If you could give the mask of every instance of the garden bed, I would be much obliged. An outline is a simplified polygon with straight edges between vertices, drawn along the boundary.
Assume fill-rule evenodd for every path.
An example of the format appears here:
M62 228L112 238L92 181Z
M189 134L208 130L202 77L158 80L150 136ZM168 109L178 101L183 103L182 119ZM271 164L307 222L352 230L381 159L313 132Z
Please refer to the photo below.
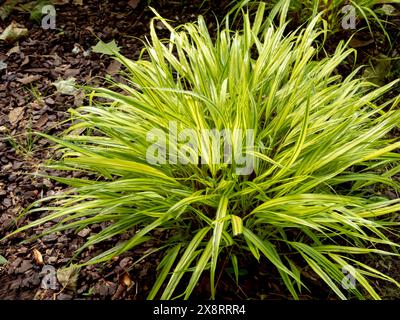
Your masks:
M45 30L30 20L27 14L14 12L4 21L0 22L0 32L13 20L25 26L30 32L27 38L11 44L0 43L0 60L7 62L7 69L1 70L0 97L0 218L0 238L15 228L14 222L21 210L40 198L56 194L63 190L64 186L48 179L35 177L32 173L61 174L55 171L44 171L40 166L45 160L57 157L47 139L34 136L33 131L56 134L65 129L67 125L60 123L68 118L67 110L81 105L85 98L81 94L69 95L60 94L52 83L58 80L74 77L79 84L104 84L103 76L109 74L117 79L121 66L110 58L89 51L100 39L106 42L115 39L124 55L134 59L139 57L143 40L149 31L149 24L153 14L147 7L145 1L101 1L87 0L82 6L67 4L57 7L57 30ZM156 277L156 267L163 256L158 253L143 258L157 243L147 243L118 257L105 265L87 266L78 271L78 278L65 289L59 282L51 289L42 288L43 265L49 265L57 269L62 268L91 234L100 231L106 224L93 225L78 232L67 231L45 236L27 244L21 244L22 240L39 234L53 224L48 223L25 231L0 243L0 254L8 260L8 264L0 267L0 299L56 299L60 300L81 299L145 299ZM224 273L219 280L218 297L228 299L289 299L289 294L279 282L279 273L267 265L249 261L242 261L240 267L242 274L239 288L235 283L229 264L222 261ZM154 5L162 16L179 22L194 21L199 13L205 14L208 25L211 30L216 28L214 13L221 18L226 10L226 3L199 8L200 0L190 4L177 2L160 6ZM352 43L359 51L358 64L367 63L369 58L388 53L385 37L379 30L375 30L375 43L364 40ZM303 274L314 295L303 294L300 299L337 299L309 270L303 270ZM400 260L395 257L382 260L367 260L369 265L400 281ZM77 262L83 262L112 245L131 236L127 235L103 243L84 252ZM382 297L387 299L400 298L400 293L394 285L386 286L386 282L377 282L376 286ZM192 296L200 298L209 298L209 278L205 276ZM397 34L400 21L393 18L394 26L386 28L395 41L390 52L400 52ZM378 80L387 82L400 74L397 69L391 69L390 73ZM38 216L32 215L18 220L18 227L32 221ZM394 198L399 196L383 189L385 195ZM329 50L333 49L338 40L332 38ZM160 23L159 32L166 32ZM350 67L344 65L344 74ZM73 177L82 177L81 173ZM363 36L368 37L368 31Z

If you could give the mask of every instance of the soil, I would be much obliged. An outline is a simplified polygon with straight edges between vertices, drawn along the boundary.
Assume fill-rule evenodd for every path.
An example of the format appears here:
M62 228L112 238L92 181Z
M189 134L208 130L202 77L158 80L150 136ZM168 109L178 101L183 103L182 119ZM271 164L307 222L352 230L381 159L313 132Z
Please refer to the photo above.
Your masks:
M83 95L61 95L52 83L60 79L75 78L77 83L103 84L106 73L116 77L120 67L109 58L88 51L100 39L106 42L115 39L125 56L133 59L138 57L143 46L142 42L149 31L149 24L154 15L148 8L146 0L102 1L84 0L83 5L73 4L71 0L57 6L56 30L43 30L39 24L29 20L29 13L14 11L4 21L0 21L0 34L13 20L30 30L28 36L14 43L0 42L0 60L7 63L7 68L0 71L0 239L14 228L34 220L34 215L16 219L22 211L36 200L62 192L65 187L46 178L35 177L31 173L60 174L44 168L40 164L57 156L48 140L34 135L35 131L50 134L58 134L67 127L61 122L69 117L68 109L82 104ZM88 266L76 271L77 277L73 274L55 277L55 271L65 266L87 237L102 229L104 225L94 225L79 232L67 231L45 236L27 243L22 241L40 234L49 224L28 230L0 243L0 254L8 260L8 264L0 267L0 299L55 299L60 300L83 299L145 299L155 278L156 267L162 256L155 254L143 258L156 243L149 243L123 255L104 265ZM257 264L244 262L241 268L244 273L240 281L240 287L236 286L232 274L226 271L220 279L219 297L226 299L289 299L288 294L279 283L277 274L261 263ZM189 2L181 1L151 2L161 15L178 22L194 21L199 13L203 14L211 30L216 27L216 17L221 18L229 1L208 2L201 7L202 0ZM400 279L400 262L394 259L370 261L370 264L398 280ZM305 269L304 274L309 276L308 282L321 300L335 298ZM81 262L125 238L120 237L84 252L76 262ZM199 298L209 298L208 278L204 277L194 295ZM394 288L377 283L386 299L400 298L400 293ZM373 50L383 51L368 44L364 56L364 62ZM51 283L46 286L42 280L47 277ZM392 50L400 52L397 42ZM300 298L309 299L313 297L303 294ZM230 266L226 265L225 270L229 271Z

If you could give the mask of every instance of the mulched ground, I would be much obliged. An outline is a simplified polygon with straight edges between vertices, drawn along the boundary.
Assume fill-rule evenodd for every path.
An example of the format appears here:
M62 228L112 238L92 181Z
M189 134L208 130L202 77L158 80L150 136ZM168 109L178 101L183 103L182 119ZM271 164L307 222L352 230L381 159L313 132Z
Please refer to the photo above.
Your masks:
M48 141L33 135L32 130L55 134L66 128L58 123L68 118L68 109L81 104L83 97L79 95L72 96L59 94L52 84L55 80L75 77L78 83L102 84L105 74L116 75L120 67L109 58L92 53L88 50L96 44L99 38L106 42L115 39L125 55L131 58L137 58L142 47L141 41L148 32L148 26L153 14L146 6L146 0L104 1L84 0L82 6L67 4L57 6L57 30L45 30L29 20L29 14L14 11L5 21L0 21L0 33L14 20L29 29L28 37L12 44L0 43L0 60L7 62L7 68L0 72L0 238L15 227L16 218L23 208L42 197L53 195L63 190L63 186L46 179L34 177L30 173L48 172L39 167L43 161L56 157ZM47 277L43 265L52 266L56 270L63 267L90 235L101 230L104 226L94 225L76 234L72 231L46 236L27 244L21 244L22 240L40 234L51 223L26 231L0 244L0 254L7 258L9 264L0 268L0 299L145 299L157 274L155 268L161 256L153 255L143 259L152 247L151 243L140 247L104 265L90 266L81 269L75 281L70 281L69 288L63 288L60 278L50 290L43 285L43 278ZM243 270L247 270L238 289L228 272L220 280L220 297L227 299L284 299L289 297L278 284L278 276L262 264L245 263ZM206 15L210 28L215 28L215 15L222 15L228 1L221 1L211 7L207 4L199 9L201 1L194 1L184 5L177 1L170 4L151 3L163 16L179 22L193 21L200 12ZM399 279L400 271L399 261L390 259L383 261L372 261L373 266ZM85 251L77 262L81 262L98 253L104 248L125 239L121 237ZM312 288L320 293L319 298L331 298L321 283L305 270L303 275L308 276ZM196 293L197 297L208 298L208 279L204 277ZM400 294L392 287L385 288L382 292L386 298L399 298ZM34 217L25 217L17 221L18 226L31 221ZM305 294L303 299L312 299Z

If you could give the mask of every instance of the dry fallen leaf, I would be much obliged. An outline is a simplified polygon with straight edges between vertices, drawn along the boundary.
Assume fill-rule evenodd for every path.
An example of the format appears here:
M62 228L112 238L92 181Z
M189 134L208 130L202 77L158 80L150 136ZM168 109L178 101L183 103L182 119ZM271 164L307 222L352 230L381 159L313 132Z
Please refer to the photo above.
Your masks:
M57 278L59 282L62 286L64 288L72 290L76 290L77 281L79 276L79 272L80 268L74 265L71 265L70 267L59 269L57 271Z
M36 264L39 265L43 265L43 259L42 255L37 249L33 249L33 256Z
M1 254L0 257L0 265L3 265L8 263L7 259L5 259Z
M14 125L15 124L23 118L24 111L24 107L17 107L10 111L8 115L9 122Z
M133 282L130 277L128 273L125 273L122 278L121 280L122 284L126 286L128 288L130 288L133 284Z
M19 54L20 53L20 49L19 45L16 45L7 52L6 55L9 56L15 53L15 54Z
M7 63L4 62L0 60L0 71L7 68Z
M380 9L387 15L394 15L395 11L396 13L396 8L389 4L384 4Z
M100 40L96 45L91 47L92 52L100 54L110 55L112 56L116 53L118 53L120 49L115 41L116 40L113 40L107 43L104 43L104 42Z
M76 79L73 77L71 77L66 80L63 80L61 79L54 82L53 81L53 85L57 88L57 92L67 95L75 95L77 92L78 91L75 86L76 82Z
M30 59L29 61L29 56L25 56L23 62L21 63L21 67L29 63Z
M28 35L28 29L21 27L14 21L3 31L3 32L0 36L0 40L3 40L7 42L13 42L23 37Z

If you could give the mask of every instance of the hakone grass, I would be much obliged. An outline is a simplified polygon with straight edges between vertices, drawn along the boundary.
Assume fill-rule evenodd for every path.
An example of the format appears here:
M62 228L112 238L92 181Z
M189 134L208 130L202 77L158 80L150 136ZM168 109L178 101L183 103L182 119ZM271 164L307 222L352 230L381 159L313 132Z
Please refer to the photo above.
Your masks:
M216 276L221 271L221 256L228 256L238 277L238 261L250 256L262 263L267 263L279 272L281 281L295 300L308 289L301 272L307 265L338 298L380 299L373 279L383 279L400 286L394 279L365 264L357 257L370 254L398 256L398 244L388 238L391 233L398 233L399 223L394 220L400 209L400 199L389 199L378 192L382 188L400 192L400 182L393 177L400 172L400 138L389 135L400 123L399 97L378 105L377 100L397 84L397 80L380 88L358 76L360 67L344 78L334 72L339 64L354 52L341 41L333 55L315 58L322 50L315 39L326 36L327 29L319 26L320 14L306 26L286 35L288 1L283 1L267 16L262 2L253 18L243 11L241 30L231 31L228 17L213 40L203 19L174 28L156 13L150 27L150 37L139 60L130 60L110 46L109 51L125 68L124 81L111 83L109 88L89 88L90 105L71 110L71 126L62 137L44 135L58 144L63 159L49 166L59 170L89 172L89 178L52 178L71 187L67 192L33 203L25 214L48 213L7 236L58 219L56 225L42 233L47 234L73 228L78 231L95 223L109 222L108 226L88 239L78 252L133 230L133 237L88 260L84 265L105 262L152 239L156 230L162 234L153 252L164 252L155 283L147 299L189 298L205 272L209 274L212 299L218 296ZM228 129L254 130L254 145L242 151L255 162L250 174L238 174L236 164L225 162L221 151L219 162L212 159L215 151L209 139L203 139L202 129L222 131ZM167 138L163 152L168 156L178 153L180 161L149 164L148 151L156 143L147 136L156 129L168 137L171 122L176 123L177 131L192 129L203 146L199 153L186 142ZM342 288L343 267L353 266L357 285L347 291ZM160 39L155 30L155 21L161 21L170 33L170 39ZM245 137L237 136L231 139L234 154L238 154L246 142ZM184 278L185 286L178 292L179 284ZM201 163L192 160L195 153Z
M386 28L389 24L393 24L390 20L395 13L390 13L390 11L395 9L392 4L399 4L400 0L390 0L386 1L378 0L310 0L306 1L296 0L290 0L288 11L290 19L295 20L297 24L306 23L322 12L322 19L328 24L328 32L330 35L335 34L344 29L352 29L354 34L360 31L362 25L368 29L372 38L375 38L374 30L379 30L384 34L391 46L393 40ZM241 0L239 1L232 1L230 12L238 14L239 10L245 8L257 8L259 1L249 0ZM267 1L266 4L270 10L277 6L282 0ZM354 25L350 25L351 20Z

